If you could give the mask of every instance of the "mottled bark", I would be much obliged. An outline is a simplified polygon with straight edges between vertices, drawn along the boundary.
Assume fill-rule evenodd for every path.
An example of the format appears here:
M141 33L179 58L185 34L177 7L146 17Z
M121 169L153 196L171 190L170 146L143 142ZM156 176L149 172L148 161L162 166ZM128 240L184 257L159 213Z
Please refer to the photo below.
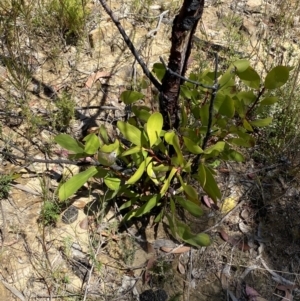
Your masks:
M168 65L168 68L180 75L184 76L187 68L187 63L191 52L193 37L199 21L202 16L205 0L185 0L179 13L175 18L173 23L171 40L172 44L170 54ZM179 124L179 106L178 101L180 89L180 85L182 84L182 80L179 78L167 72L166 73L162 81L162 85L159 98L160 104L160 112L162 113L164 120L164 129L178 128Z

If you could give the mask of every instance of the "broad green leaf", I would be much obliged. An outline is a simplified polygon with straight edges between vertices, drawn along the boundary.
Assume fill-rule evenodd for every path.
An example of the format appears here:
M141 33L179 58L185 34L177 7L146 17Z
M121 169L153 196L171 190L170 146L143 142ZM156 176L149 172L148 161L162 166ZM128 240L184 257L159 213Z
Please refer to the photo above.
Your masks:
M187 107L183 106L181 108L181 127L185 127L188 123L188 118L186 110L186 108Z
M176 201L185 209L191 214L196 217L199 217L203 215L203 211L200 205L200 202L199 204L195 204L195 203L187 199L185 199L181 197L175 197Z
M235 96L234 101L235 108L237 112L241 118L244 118L246 114L246 108L243 101L236 97Z
M61 185L59 189L59 199L63 201L67 199L71 196L81 187L92 177L96 174L97 174L98 171L96 167L90 167L90 168L74 176Z
M250 66L244 71L242 72L237 71L237 76L241 79L243 83L251 88L258 89L260 88L260 77L258 73Z
M162 130L163 124L163 118L161 113L157 112L154 112L149 118L147 124L147 132L149 139L150 144L150 148L155 144L159 137Z
M139 217L150 212L158 203L158 202L160 199L160 195L155 195L151 197L150 200L149 200L136 211L135 216L135 217Z
M244 60L240 60L233 62L233 64L236 68L238 72L243 72L250 66L250 62L248 60L242 59Z
M206 184L206 171L204 165L205 164L200 163L199 167L198 168L198 179L201 186L204 187Z
M198 178L201 185L205 192L216 202L218 201L216 200L221 198L221 193L217 184L210 169L203 164L200 165L202 165L201 170L199 167L198 172ZM202 175L205 174L205 185L202 185L203 181L204 180L200 178L204 176Z
M107 177L108 178L104 178L104 182L109 189L114 190L118 190L120 186L121 180L119 178L115 178Z
M243 124L244 128L248 131L253 132L253 129L250 123L245 119L243 119Z
M218 91L215 97L214 102L214 107L216 111L219 111L220 106L223 104L225 98L225 94L224 94L220 91Z
M289 70L287 67L283 66L276 66L278 67L274 67L266 76L264 85L266 89L274 89L278 88L282 86L288 81L289 75Z
M136 102L136 101L144 98L144 94L141 93L136 91L130 91L128 90L121 93L120 98L124 103L128 105L128 104L132 104L132 103Z
M163 81L162 80L165 74L166 70L163 64L161 63L155 63L153 66L153 71L156 76L159 80L159 81Z
M208 246L210 243L210 239L208 235L204 233L197 234L193 234L190 230L190 228L185 224L177 220L176 220L174 225L176 230L176 232L181 239L191 245L196 246L194 247Z
M244 162L244 156L239 152L232 149L228 149L224 154L224 158L229 161L242 162Z
M209 113L209 104L206 104L200 108L200 114L201 122L203 126L207 126L208 125Z
M177 135L174 135L173 140L173 144L172 144L177 154L178 162L180 166L183 165L184 161L184 160L180 147L179 143L179 139Z
M108 174L108 170L101 167L97 167L97 173L93 176L96 178L103 178Z
M214 151L222 152L224 148L225 144L225 142L223 141L219 141L215 144L210 146L204 150L205 155L206 154L209 154L213 152Z
M129 180L127 180L125 184L133 184L137 182L142 176L146 168L146 162L148 161L147 158L139 165L139 166L137 170L135 172L131 177Z
M263 99L260 103L260 105L272 105L277 102L278 102L278 98L276 97L267 97Z
M242 91L238 93L237 96L245 105L249 105L253 103L256 100L257 96L252 92L254 91Z
M118 139L116 139L114 143L106 145L106 144L101 147L100 150L102 152L106 153L110 153L117 150L118 149L120 144Z
M272 117L268 117L263 119L258 119L250 122L250 123L252 126L261 127L267 126L272 123L273 118Z
M170 132L166 132L164 136L165 140L169 145L173 145L173 139L175 135L174 131L168 131Z
M162 221L164 214L164 210L162 209L156 217L155 216L154 223L158 223Z
M156 172L166 172L170 170L171 170L172 167L168 165L167 165L159 164L161 165L153 166L153 170Z
M148 119L151 115L148 111L137 106L133 106L132 109L132 111L136 117L138 117L139 120L146 122L148 121Z
M169 174L168 178L164 181L164 184L162 188L161 187L160 195L163 196L164 196L164 195L167 191L170 185L171 181L175 174L176 174L177 170L176 168L172 168L172 169Z
M134 147L133 147L125 151L120 155L123 156L127 156L132 154L137 153L141 151L141 147L140 146L136 146Z
M199 154L203 153L203 151L200 146L193 142L193 141L186 137L183 137L184 143L187 148L191 153L195 154Z
M109 144L109 139L106 128L105 127L102 123L99 130L100 135L103 140L103 141L105 144Z
M103 165L106 166L110 166L114 164L116 160L117 156L117 152L116 150L109 153L107 153L99 151L98 154L98 162Z
M227 95L226 95L223 100L223 102L220 107L219 109L219 113L224 116L231 118L234 116L235 111L234 102L232 98Z
M191 90L192 89L186 86L181 86L180 89L180 95L187 99L191 99L193 94L192 94Z
M118 121L117 124L118 129L120 130L124 137L135 145L140 146L142 145L142 132L137 128L127 123L122 121Z
M66 134L58 134L54 139L56 143L57 143L64 148L75 153L75 154L80 153L84 153L84 145L76 140L70 136Z
M153 163L151 162L147 165L146 170L148 175L151 180L157 185L159 184L159 180L158 182L156 174L153 170Z
M85 153L90 154L90 155L95 154L98 150L100 146L100 141L98 137L98 136L93 133L92 133L88 135L83 139L85 142L85 147L84 149Z
M231 82L232 78L234 75L233 71L232 73L232 68L229 68L221 77L218 82L220 86L220 89L224 88L222 87L227 87Z
M198 194L194 187L190 185L183 184L182 186L183 186L184 191L189 199L195 203L197 203L199 200Z
M247 147L253 147L254 145L248 140L246 140L242 138L231 138L227 140L228 143L233 144L238 146Z
M123 204L123 205L120 206L119 210L122 210L128 208L132 206L137 202L137 198L133 198L131 199Z

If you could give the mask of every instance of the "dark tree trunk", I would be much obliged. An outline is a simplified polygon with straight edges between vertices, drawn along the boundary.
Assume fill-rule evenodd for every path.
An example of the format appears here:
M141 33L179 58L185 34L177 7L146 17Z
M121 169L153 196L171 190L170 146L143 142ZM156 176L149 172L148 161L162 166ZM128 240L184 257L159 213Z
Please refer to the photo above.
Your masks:
M205 0L185 0L179 13L175 18L173 23L171 39L172 43L168 65L168 68L173 71L182 76L184 76L186 71L189 57L191 52L193 36L203 12ZM173 128L178 128L179 124L179 106L178 101L180 89L180 85L182 84L182 80L179 78L167 72L166 73L162 81L162 85L159 98L160 106L160 111L164 119L164 129L167 130Z

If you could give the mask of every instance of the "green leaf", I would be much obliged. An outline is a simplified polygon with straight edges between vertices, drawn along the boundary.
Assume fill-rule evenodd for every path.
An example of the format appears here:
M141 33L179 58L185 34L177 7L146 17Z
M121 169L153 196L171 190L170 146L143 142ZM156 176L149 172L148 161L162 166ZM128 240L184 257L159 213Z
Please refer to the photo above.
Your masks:
M184 160L180 147L179 143L179 139L177 135L174 135L173 140L173 144L172 144L177 154L178 162L180 166L183 165L184 161Z
M174 131L168 131L170 132L166 132L164 136L165 140L169 145L173 145L173 139L175 135Z
M228 144L227 147L226 152L223 153L223 157L225 160L239 162L244 162L244 156L239 152L230 148Z
M274 89L278 88L282 86L288 81L289 75L289 70L287 67L283 66L276 66L278 67L274 67L266 76L264 85L266 89Z
M249 105L253 103L256 99L257 96L252 92L254 91L242 91L238 93L237 96L245 105Z
M62 147L66 149L75 153L75 154L80 153L84 153L84 145L76 140L74 139L70 136L66 134L59 134L54 138L55 142L59 144Z
M114 143L106 145L106 144L101 147L100 150L102 152L106 153L110 153L117 150L119 147L119 140L116 139Z
M218 83L219 83L220 87L220 89L224 88L232 84L232 78L234 75L233 71L232 73L232 68L229 68L221 77Z
M150 144L150 148L151 147L155 144L159 137L162 130L163 124L163 118L161 113L157 112L154 112L149 118L147 124L147 132Z
M106 128L105 127L102 123L99 130L100 135L103 140L103 141L105 144L109 144L109 139Z
M206 104L200 108L200 114L201 122L203 126L207 126L208 125L209 113L209 104Z
M100 141L98 137L98 136L93 133L92 133L88 135L83 139L85 142L85 147L84 149L85 153L92 155L96 153L98 150L100 146Z
M118 129L119 129L125 138L134 144L138 146L141 146L142 144L142 132L137 128L136 127L122 121L118 121L117 124Z
M163 196L167 191L170 185L171 181L175 174L176 174L177 170L176 168L172 168L171 172L170 172L168 177L165 181L163 187L161 188L160 195Z
M203 151L200 146L193 142L193 141L186 137L183 137L184 143L187 148L191 153L195 154L199 154L203 153Z
M244 118L246 113L246 108L243 101L236 97L235 96L234 101L235 108L237 112L241 118Z
M267 97L263 99L260 103L260 105L272 105L277 102L278 102L278 98L276 97Z
M238 72L242 72L246 71L249 66L250 66L250 62L248 60L242 59L244 60L240 60L233 62L233 64L236 68Z
M250 122L250 123L252 126L261 127L267 126L272 123L273 118L272 117L268 117L263 119L258 119Z
M135 216L135 217L139 217L150 212L158 203L158 202L160 199L160 195L156 194L157 195L152 196L149 200L136 211Z
M185 209L191 214L196 217L199 217L203 215L203 211L201 207L200 206L200 202L199 204L195 204L195 203L187 199L185 199L181 197L175 197L176 201Z
M120 206L119 210L122 210L128 208L132 206L137 202L137 198L132 198L132 199L126 202Z
M203 164L201 162L202 167L198 169L198 178L200 181L200 183L205 192L216 202L217 202L217 199L221 199L221 193L217 184L210 169ZM202 175L205 174L205 185L202 185L203 180L200 178L204 176Z
M235 111L234 102L232 98L227 95L226 95L223 100L223 102L220 107L219 109L219 113L224 116L231 118L234 116Z
M97 174L98 171L96 167L90 167L90 168L74 176L60 186L59 191L59 199L63 201L64 200L65 200L71 196L81 187L93 176Z
M133 103L139 100L144 98L144 94L141 93L136 91L130 91L128 90L121 93L120 98L124 103L128 105Z
M136 117L142 121L147 122L149 118L151 115L148 111L137 106L133 106L132 109L132 111Z
M183 97L187 99L191 99L193 95L190 88L189 88L185 86L181 86L180 89L180 93Z
M205 149L204 152L205 154L209 154L213 152L214 151L222 152L224 150L225 142L223 141L218 141L217 143Z
M121 180L119 178L115 178L107 177L108 178L104 178L104 182L109 189L114 190L118 190L120 186Z
M190 185L183 184L182 186L184 190L184 191L189 199L195 203L197 203L199 200L198 194L194 187Z
M250 66L244 71L242 72L237 71L237 76L241 79L243 83L251 88L258 89L260 88L260 77L258 73Z
M142 176L146 168L146 160L144 160L139 166L137 170L135 172L130 178L131 179L127 180L125 184L133 184L137 182Z
M147 173L150 179L157 185L159 184L159 180L158 182L156 174L153 170L153 162L150 162L147 166L146 171L147 169Z
M176 233L181 239L187 243L196 247L204 246L208 246L210 243L210 239L208 235L204 233L196 234L196 235L191 232L189 227L185 224L177 220L176 220L174 224L174 226Z
M165 74L166 70L163 64L161 63L155 63L153 66L153 71L156 76L160 82L163 78Z
M243 119L243 124L244 128L248 131L253 132L253 129L249 122L245 119Z
M121 156L125 156L140 152L141 151L141 147L140 146L136 146L131 148L130 148L122 153Z

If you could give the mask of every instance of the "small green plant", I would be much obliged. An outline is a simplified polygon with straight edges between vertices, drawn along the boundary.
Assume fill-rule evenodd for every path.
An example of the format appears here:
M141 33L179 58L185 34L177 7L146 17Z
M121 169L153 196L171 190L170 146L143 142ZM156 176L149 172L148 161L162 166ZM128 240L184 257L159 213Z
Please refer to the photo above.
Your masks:
M245 159L239 148L252 148L255 144L254 129L271 125L272 116L261 118L255 114L256 110L273 105L279 99L271 94L273 90L284 85L288 81L290 68L283 66L277 66L268 73L263 81L247 60L240 60L231 64L225 74L217 73L218 83L215 83L215 73L207 70L199 74L191 74L190 79L195 82L186 82L181 88L182 103L181 108L181 124L178 130L163 131L163 118L160 112L150 113L150 108L133 105L144 96L141 92L125 91L121 94L121 100L127 105L132 104L132 111L135 116L126 121L117 121L117 128L127 142L117 139L110 144L106 130L102 125L98 134L92 133L85 137L82 143L63 133L55 137L56 142L73 153L68 157L75 159L86 157L96 158L95 165L74 176L62 185L59 190L59 200L66 200L91 178L102 178L107 188L105 199L122 198L124 202L120 209L125 211L124 222L151 213L156 215L155 222L160 222L166 217L172 236L193 246L207 246L210 242L209 236L204 233L193 234L188 226L176 217L176 208L180 207L199 219L203 213L200 202L200 196L206 194L215 202L221 199L221 192L217 184L213 167L217 160L241 162ZM162 65L156 64L153 69L160 80L164 72ZM123 172L113 166L117 155L122 162Z
M68 44L76 44L78 40L82 34L84 30L86 14L85 7L86 4L85 1L79 0L51 0L47 9L47 10L55 20L59 26L59 29Z
M13 176L9 175L1 175L0 178L0 200L2 199L6 199L8 197L10 189L10 187L9 185L14 178Z
M44 226L46 226L55 225L59 217L60 209L58 204L52 201L46 200L43 204L40 215L39 220L42 224Z
M53 126L59 130L63 130L67 127L69 126L70 122L74 117L75 111L75 103L71 96L67 93L63 93L63 94L58 100L56 103L57 109L58 109L53 119Z

